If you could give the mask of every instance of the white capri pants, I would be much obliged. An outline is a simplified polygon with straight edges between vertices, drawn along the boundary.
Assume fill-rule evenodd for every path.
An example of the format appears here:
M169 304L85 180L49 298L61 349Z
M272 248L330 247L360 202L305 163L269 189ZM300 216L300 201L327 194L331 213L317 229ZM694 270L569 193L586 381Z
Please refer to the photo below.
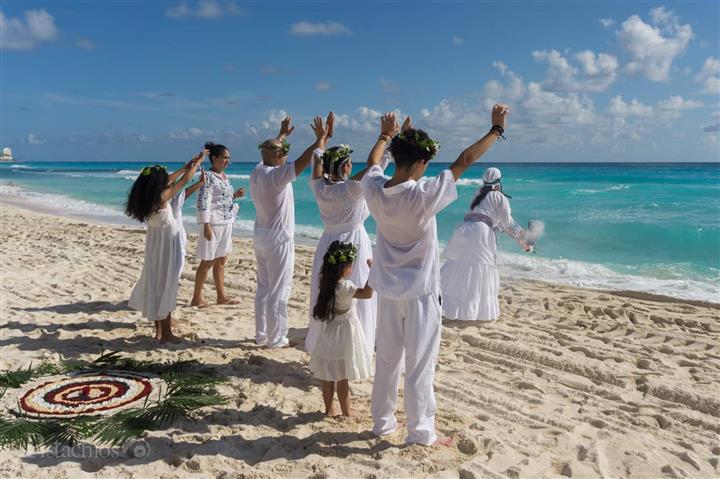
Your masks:
M433 384L436 363L440 345L442 311L437 293L431 293L417 298L397 300L378 296L378 321L376 339L376 369L372 393L371 408L374 424L373 433L378 436L393 433L397 427L395 415L403 351L405 356L404 406L407 418L408 435L405 442L430 445L437 439L434 422L436 407Z
M256 240L254 246L257 265L255 305L256 343L260 345L266 345L270 348L278 348L286 346L289 342L287 337L288 329L288 319L287 304L291 294L294 268L294 241L293 239L274 245L265 245Z

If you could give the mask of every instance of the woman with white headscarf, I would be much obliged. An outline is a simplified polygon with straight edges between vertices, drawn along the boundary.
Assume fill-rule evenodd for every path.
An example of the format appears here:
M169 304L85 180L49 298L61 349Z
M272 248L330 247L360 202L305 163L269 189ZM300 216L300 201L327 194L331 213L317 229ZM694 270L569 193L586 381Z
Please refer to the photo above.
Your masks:
M445 262L441 269L442 305L444 319L491 321L496 320L500 314L498 297L499 291L499 277L496 265L497 246L496 241L496 232L505 232L514 238L526 252L531 252L534 246L525 240L525 231L513 220L507 194L502 192L501 173L499 169L492 167L487 169L483 176L483 184L476 193L464 222L457 226L444 252Z

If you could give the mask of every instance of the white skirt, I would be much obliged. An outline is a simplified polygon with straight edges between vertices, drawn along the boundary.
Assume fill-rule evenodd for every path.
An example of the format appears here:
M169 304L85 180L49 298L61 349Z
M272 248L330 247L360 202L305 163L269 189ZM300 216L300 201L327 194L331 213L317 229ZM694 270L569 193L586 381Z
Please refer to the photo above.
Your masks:
M373 376L372 356L368 352L365 343L364 335L354 307L342 315L335 316L331 321L325 321L321 322L319 334L308 367L315 377L321 380L326 381L354 380Z
M352 273L348 279L360 288L365 287L369 274L369 268L366 260L372 257L372 245L364 226L361 225L351 231L343 233L330 233L326 231L322 234L316 249L312 266L310 298L309 303L309 326L305 341L305 349L308 353L312 353L315 346L322 322L313 318L313 311L319 292L319 278L324 256L333 241L349 242L358 246L358 256L353 264ZM370 299L356 300L355 304L360 325L363 331L368 354L372 357L375 349L375 335L377 324L377 295L373 294Z
M213 233L212 240L208 241L203 234L203 227L201 226L199 233L197 249L197 258L204 261L209 261L226 256L232 252L232 222L227 224L211 225Z
M497 250L495 232L485 224L477 222L462 222L455 230L444 252L446 260L441 269L442 307L444 317L448 319L463 320L494 321L500 316L499 297L499 276L495 264Z

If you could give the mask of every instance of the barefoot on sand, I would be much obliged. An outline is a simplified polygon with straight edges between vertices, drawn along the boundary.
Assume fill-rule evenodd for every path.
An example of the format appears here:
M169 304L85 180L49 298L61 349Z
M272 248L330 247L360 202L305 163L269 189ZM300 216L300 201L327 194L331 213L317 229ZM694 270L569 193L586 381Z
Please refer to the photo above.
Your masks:
M454 445L454 439L450 437L448 437L438 436L438 438L430 445L434 446L451 447Z
M217 304L220 305L238 305L242 303L239 300L230 298L222 298L217 300Z

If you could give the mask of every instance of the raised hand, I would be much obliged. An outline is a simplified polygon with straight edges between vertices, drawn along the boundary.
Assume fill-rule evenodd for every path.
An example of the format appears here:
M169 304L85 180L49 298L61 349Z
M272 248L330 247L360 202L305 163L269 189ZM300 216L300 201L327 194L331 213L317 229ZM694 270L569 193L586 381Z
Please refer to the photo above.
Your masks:
M241 198L245 196L245 190L242 186L235 191L233 195L233 199Z
M323 124L323 120L321 116L316 116L313 121L311 127L315 135L317 140L325 139L327 136L327 127Z
M407 131L408 129L412 128L411 117L409 116L407 116L402 125L401 130L403 132Z
M280 132L278 138L283 138L292 134L295 128L294 126L291 126L291 117L287 116L289 117L287 117L281 121L281 125Z
M381 118L381 135L386 135L392 138L397 135L399 131L399 127L397 123L395 114L391 112L384 114Z
M329 113L326 120L327 133L326 134L326 139L330 139L333 135L334 131L334 114L333 112L329 112Z
M206 175L204 170L202 166L200 168L200 175L198 181L199 184L201 185L205 183L206 179Z
M209 154L209 150L205 149L204 148L201 152L191 158L191 160L185 165L185 169L188 169L192 167L195 167L201 163L206 155Z
M492 125L497 125L503 128L505 127L505 123L506 117L509 113L510 110L508 105L502 104L497 104L493 107L491 115L492 121Z

